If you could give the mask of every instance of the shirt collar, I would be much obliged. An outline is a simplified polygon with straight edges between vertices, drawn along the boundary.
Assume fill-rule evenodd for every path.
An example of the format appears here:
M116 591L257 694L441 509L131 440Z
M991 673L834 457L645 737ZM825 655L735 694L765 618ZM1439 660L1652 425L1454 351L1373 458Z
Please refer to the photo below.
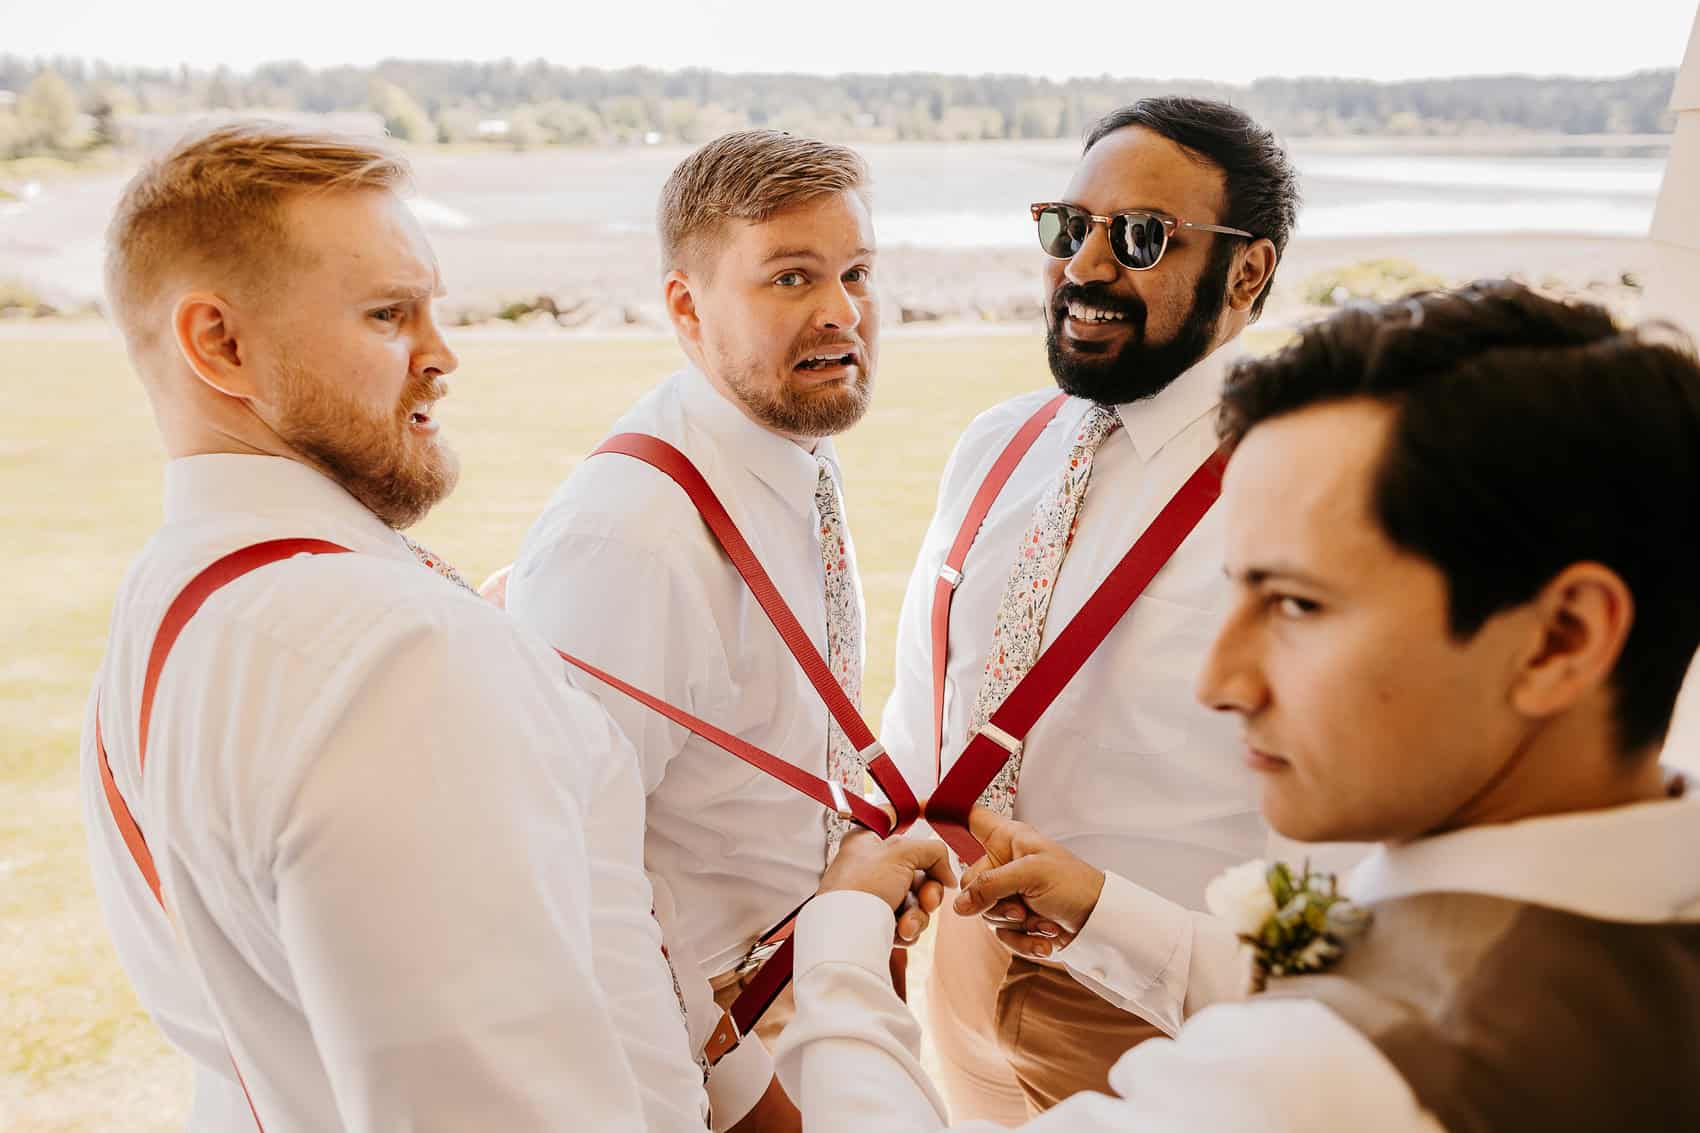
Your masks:
M301 528L291 533L311 537L331 526L357 550L395 552L412 557L398 534L333 480L307 464L287 458L217 452L173 459L165 467L164 517L167 524L193 523L209 516L276 517L283 523Z
M1162 447L1218 404L1227 368L1243 353L1237 336L1199 361L1154 396L1115 406L1116 411L1139 457L1145 461L1151 460Z
M1691 785L1684 796L1596 811L1539 817L1506 824L1472 827L1407 843L1381 845L1352 872L1342 887L1352 899L1366 904L1428 892L1463 892L1499 896L1612 922L1643 923L1700 919L1700 792Z
M813 455L786 438L754 422L742 410L719 391L698 368L689 365L680 377L681 398L691 423L714 438L718 458L735 467L743 467L767 484L785 503L803 516L812 516L819 477L818 457L826 459L837 478L839 474L835 445L830 437L820 439Z

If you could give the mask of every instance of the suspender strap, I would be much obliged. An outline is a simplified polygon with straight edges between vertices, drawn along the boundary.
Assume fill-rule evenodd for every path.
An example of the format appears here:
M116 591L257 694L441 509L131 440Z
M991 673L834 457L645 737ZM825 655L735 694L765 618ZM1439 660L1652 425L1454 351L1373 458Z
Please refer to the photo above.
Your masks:
M1040 407L1019 429L996 460L970 505L936 580L931 620L932 640L932 680L934 715L935 783L942 779L942 744L944 725L944 701L948 648L950 610L955 589L962 581L962 569L968 553L992 505L1025 455L1068 398L1068 394L1058 394Z
M764 935L758 947L773 949L772 953L746 985L726 1012L704 1046L703 1055L711 1067L738 1046L744 1037L753 1031L757 1023L791 980L793 969L793 935L797 918L804 906L800 905Z
M187 624L215 592L258 568L301 554L344 553L348 549L329 542L307 539L283 539L252 545L222 557L196 575L168 608L157 632L144 675L138 734L138 776L144 768L154 696L168 655ZM135 863L163 912L168 916L157 869L142 832L115 783L103 737L97 703L95 725L102 784L113 818ZM232 1053L231 1061L257 1127L264 1132L254 1104Z
M642 433L622 433L609 438L591 454L615 453L643 461L670 477L686 494L786 644L836 722L863 758L870 774L896 812L895 833L907 829L919 815L920 804L893 761L879 743L836 679L707 481L683 453L661 439Z
M993 713L985 727L976 732L928 802L927 816L934 829L966 863L977 860L985 851L968 831L968 813L983 791L1025 739L1030 729L1092 654L1220 496L1225 457L1217 451L1197 469Z
M833 789L837 784L816 776L636 687L589 663L563 651L555 650L564 660L740 759L832 810L844 813L846 817L884 837L892 833L892 824L883 810L856 794Z

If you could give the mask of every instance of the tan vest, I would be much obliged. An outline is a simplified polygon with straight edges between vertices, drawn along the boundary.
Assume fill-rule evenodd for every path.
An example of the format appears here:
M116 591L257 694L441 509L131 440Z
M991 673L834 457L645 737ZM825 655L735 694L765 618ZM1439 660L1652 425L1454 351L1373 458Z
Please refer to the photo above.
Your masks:
M1312 998L1327 1005L1374 1044L1450 1133L1677 1131L1700 1133L1700 923L1615 924L1503 898L1465 894L1424 894L1377 903L1373 928L1326 974L1272 979L1265 995Z

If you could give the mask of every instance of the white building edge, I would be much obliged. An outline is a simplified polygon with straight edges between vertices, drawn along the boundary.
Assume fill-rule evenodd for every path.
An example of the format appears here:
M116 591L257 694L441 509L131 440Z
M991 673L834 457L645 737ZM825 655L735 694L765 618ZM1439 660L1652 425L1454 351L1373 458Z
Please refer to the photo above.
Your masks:
M1647 316L1665 318L1679 325L1700 342L1700 12L1697 16L1674 89L1671 108L1677 115L1677 124L1650 233L1654 254L1643 308ZM1665 761L1700 777L1700 660L1690 671L1666 747Z

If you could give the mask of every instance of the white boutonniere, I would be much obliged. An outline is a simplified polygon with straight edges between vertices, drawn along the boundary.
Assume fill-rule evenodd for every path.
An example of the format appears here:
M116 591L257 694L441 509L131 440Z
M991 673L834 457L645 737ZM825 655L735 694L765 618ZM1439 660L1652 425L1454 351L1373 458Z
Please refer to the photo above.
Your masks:
M1322 971L1342 956L1345 945L1368 927L1372 914L1340 894L1334 874L1312 873L1307 863L1297 877L1286 863L1255 860L1230 869L1209 884L1204 897L1210 912L1231 926L1240 939L1250 945L1254 964L1253 990L1261 990L1269 976L1283 976Z

